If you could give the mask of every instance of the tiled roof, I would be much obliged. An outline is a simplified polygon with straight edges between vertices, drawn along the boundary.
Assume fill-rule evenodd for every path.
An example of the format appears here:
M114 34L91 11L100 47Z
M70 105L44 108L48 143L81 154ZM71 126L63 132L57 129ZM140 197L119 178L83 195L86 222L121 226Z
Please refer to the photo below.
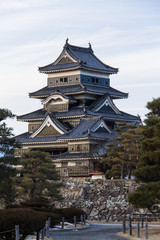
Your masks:
M81 69L86 69L94 71L98 71L111 74L119 72L117 68L110 67L110 66L105 64L95 56L91 47L86 48L82 47L80 47L68 44L68 42L67 41L63 49L63 50L60 55L56 61L48 65L41 67L39 67L39 71L42 72L49 73L47 72L52 72L60 70L65 70L73 68L74 69L78 67ZM60 60L67 53L73 60L74 58L74 61L70 63L60 64L58 64L58 59Z
M44 109L40 109L23 115L17 116L17 120L29 120L36 119L36 120L40 119L44 119L46 112L46 110Z
M114 98L127 98L128 96L128 94L115 89L111 87L106 87L102 86L104 87L89 85L82 84L85 86L86 90L87 91L91 93L96 93L107 94Z
M93 132L92 129L95 124L98 124L99 121L99 125L101 120L98 118L93 118L95 119L89 118L83 118L85 119L81 120L79 124L73 129L66 134L59 137L59 139L74 139L85 138L91 136L89 137L101 138L99 139L103 138L105 139L109 138L111 134L104 131L105 132Z
M40 72L43 71L41 72L46 71L56 70L63 69L71 69L77 67L81 66L80 65L79 63L73 62L74 63L70 63L60 64L56 65L50 64L44 67L41 67L39 68Z
M98 112L94 112L88 109L87 111L87 115L94 116L92 117L96 116L94 117L98 116L96 117L100 116L105 117L103 118L107 120L122 121L136 121L140 122L140 118L137 116L132 115L124 112L120 111L121 114L119 114L113 113L115 114L110 113Z
M49 87L47 86L35 92L29 93L29 96L35 98L42 98L47 97L57 91L58 91L64 94L68 94L71 93L71 94L75 92L79 92L83 91L82 85L80 84L76 84L78 85L66 85L53 87Z
M115 133L114 133L111 129L109 133L106 129L106 131L94 131L95 127L103 121L102 118L107 119L105 120L124 121L139 122L140 124L140 118L135 116L134 116L121 112L121 114L120 115L116 114L112 114L104 115L101 119L98 115L94 117L93 116L89 118L83 118L78 125L71 130L64 134L57 136L44 137L40 137L28 138L32 135L29 133L25 133L16 137L16 140L21 142L24 143L33 143L52 142L57 142L69 139L81 139L91 137L91 138L95 138L101 140L106 140L112 138Z
M123 121L121 120L128 121L140 121L140 118L137 116L132 115L124 112L120 111L121 114L112 113L104 112L94 112L89 108L77 107L73 107L67 112L55 112L54 115L56 118L73 117L79 117L83 115L87 115L89 117L96 117L101 116L105 118L107 120L118 120ZM17 117L17 119L22 121L35 120L44 119L46 114L47 114L47 111L43 109L39 109L39 110L26 114L22 115Z
M29 137L33 134L31 133L26 132L26 133L19 135L15 137L16 141L23 143L35 143L39 144L37 143L48 142L56 142L57 138L57 136L45 137L39 137L31 138Z
M46 114L47 114L47 111L43 109L39 109L39 110L26 114L19 116L17 116L17 119L22 121L33 120L44 119ZM58 118L65 117L77 116L81 115L80 116L85 114L83 107L72 107L69 111L65 112L56 112L55 111L54 116Z
M21 135L17 136L16 135L16 140L21 142L24 143L32 143L37 142L35 143L48 142L53 142L69 139L77 139L89 137L89 136L94 138L105 139L110 138L110 133L104 132L93 132L92 129L94 125L99 123L98 122L102 121L98 118L93 118L95 119L90 118L86 118L86 119L81 120L79 124L74 128L68 132L64 134L58 136L42 137L37 137L31 138L29 137L33 134L31 133L25 133Z
M43 98L47 97L52 94L56 91L63 92L61 93L69 95L71 94L75 94L81 92L86 92L91 94L100 95L107 94L114 98L127 98L128 96L128 94L117 90L111 87L103 87L91 85L83 84L79 84L75 85L69 85L63 86L49 87L47 86L37 91L30 93L29 96L33 98Z

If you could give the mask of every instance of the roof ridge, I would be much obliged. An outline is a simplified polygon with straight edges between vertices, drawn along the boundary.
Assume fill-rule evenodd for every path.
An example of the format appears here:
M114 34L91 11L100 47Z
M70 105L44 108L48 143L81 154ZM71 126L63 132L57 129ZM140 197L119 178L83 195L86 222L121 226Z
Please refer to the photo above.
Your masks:
M76 50L84 50L82 51L93 53L93 51L90 44L89 47L84 47L73 45L72 45L68 43L66 46L70 48L72 48Z

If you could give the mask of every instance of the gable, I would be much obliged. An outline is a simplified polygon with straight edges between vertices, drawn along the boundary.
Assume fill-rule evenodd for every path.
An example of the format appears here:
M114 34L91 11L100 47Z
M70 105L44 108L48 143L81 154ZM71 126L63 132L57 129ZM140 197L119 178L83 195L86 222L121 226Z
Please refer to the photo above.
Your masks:
M104 121L102 120L100 121L99 121L93 126L92 131L93 132L104 132L111 133L111 131Z
M97 112L105 113L114 114L115 114L115 111L108 105L103 105L100 109L99 108Z
M73 61L68 57L64 56L57 64L61 64L72 63Z
M95 132L108 132L106 133L110 132L104 127L99 126L99 128L97 128Z
M40 126L30 137L30 138L46 136L53 136L63 134L67 132L59 121L55 119L52 120L50 116L48 114L47 116L43 122Z
M95 111L94 109L95 112L100 112L98 113L103 112L113 114L121 114L120 112L113 102L110 98L111 97L107 97L99 106L95 107Z
M42 130L36 137L42 137L53 136L60 135L60 134L54 127L50 125L51 126L45 126Z
M53 65L57 65L70 63L77 62L77 60L68 53L66 49L63 49L62 53L60 55L53 64Z

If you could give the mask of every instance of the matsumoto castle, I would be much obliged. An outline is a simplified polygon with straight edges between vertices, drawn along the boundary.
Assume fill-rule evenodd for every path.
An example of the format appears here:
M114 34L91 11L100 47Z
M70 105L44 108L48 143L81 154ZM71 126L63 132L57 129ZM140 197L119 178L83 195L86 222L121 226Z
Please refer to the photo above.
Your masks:
M47 74L47 86L29 94L30 98L39 99L42 104L42 108L30 113L25 114L17 117L18 121L28 122L28 131L16 137L16 140L21 143L22 148L15 151L15 156L21 156L22 153L29 150L39 150L49 152L57 169L61 176L88 176L93 169L95 161L106 152L105 147L115 135L114 129L118 123L122 122L136 125L140 123L140 118L121 111L114 104L115 99L127 98L128 94L117 90L111 87L110 82L110 75L117 74L118 70L104 63L95 56L90 44L88 48L70 45L67 39L62 51L59 56L54 62L39 68L39 72Z

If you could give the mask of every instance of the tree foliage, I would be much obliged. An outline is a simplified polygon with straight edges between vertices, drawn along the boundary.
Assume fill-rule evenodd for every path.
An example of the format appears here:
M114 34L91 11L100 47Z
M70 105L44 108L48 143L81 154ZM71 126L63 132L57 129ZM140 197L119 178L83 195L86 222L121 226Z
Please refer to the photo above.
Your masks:
M62 185L56 181L59 180L59 175L55 168L55 167L49 155L43 152L39 151L30 151L28 152L23 154L22 159L21 157L20 163L22 164L21 177L17 179L17 185L21 187L19 189L23 195L23 193L26 193L29 198L30 199L34 199L42 197L48 197L52 199L52 200L61 199L61 194L60 196L59 187Z
M160 97L147 104L147 108L149 109L149 113L146 115L145 126L143 126L143 130L142 134L143 134L141 153L141 157L138 165L138 169L133 173L138 181L144 184L136 190L135 193L131 194L129 198L130 203L137 207L143 207L147 208L152 211L154 210L159 211L157 209L160 202Z
M108 169L106 172L107 179L112 177L115 178L120 178L124 179L127 174L129 179L131 178L132 170L135 169L137 163L139 158L140 152L140 144L141 132L141 128L140 126L136 127L131 125L121 124L120 123L117 129L118 135L113 141L112 144L108 144L107 155L106 160L108 165Z
M8 118L12 118L15 116L9 110L5 109L0 109L0 198L3 198L6 204L7 204L13 201L15 196L15 188L12 179L15 176L16 172L11 166L11 164L15 164L16 162L16 158L15 160L13 153L14 149L14 146L18 146L13 137L12 128L8 127L4 121Z

